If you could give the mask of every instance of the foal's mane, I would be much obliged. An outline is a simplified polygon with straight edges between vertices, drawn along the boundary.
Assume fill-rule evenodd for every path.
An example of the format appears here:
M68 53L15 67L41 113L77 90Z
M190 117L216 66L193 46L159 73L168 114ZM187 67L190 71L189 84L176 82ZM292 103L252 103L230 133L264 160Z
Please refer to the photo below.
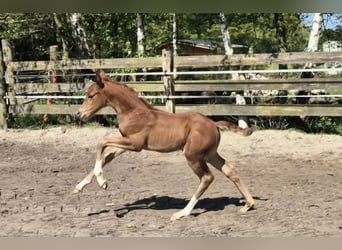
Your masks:
M152 109L156 109L144 98L139 96L137 92L132 88L127 85L128 84L121 83L122 87L123 86L137 97L147 108Z
M127 90L127 92L131 94L146 107L150 109L155 109L155 107L154 107L144 98L139 96L137 92L132 88L127 85L127 84L119 82L111 81L108 79L110 82L115 83L122 87L123 89Z

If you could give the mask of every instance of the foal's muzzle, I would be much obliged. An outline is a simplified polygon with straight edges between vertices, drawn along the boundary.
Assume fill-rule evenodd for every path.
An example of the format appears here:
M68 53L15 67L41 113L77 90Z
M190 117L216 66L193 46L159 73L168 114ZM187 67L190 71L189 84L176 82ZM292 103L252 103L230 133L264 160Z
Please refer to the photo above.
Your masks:
M80 121L85 122L88 120L86 116L79 111L75 114L76 119Z
M79 121L81 118L81 113L78 111L75 115L75 116Z

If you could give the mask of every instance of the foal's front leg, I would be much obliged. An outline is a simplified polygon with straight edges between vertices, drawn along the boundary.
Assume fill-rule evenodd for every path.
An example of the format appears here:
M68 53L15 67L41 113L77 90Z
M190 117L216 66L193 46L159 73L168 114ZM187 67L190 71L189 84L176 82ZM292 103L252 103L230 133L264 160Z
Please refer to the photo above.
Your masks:
M102 168L112 160L116 157L125 152L125 150L123 149L112 147L107 147L103 153L102 156L103 154L101 165L102 163ZM82 191L85 186L91 183L94 176L94 170L92 170L82 181L77 184L73 192L76 193L78 193Z
M96 150L97 152L95 165L94 170L94 174L100 187L104 189L108 188L107 187L107 183L105 179L103 177L103 172L102 168L104 164L103 163L103 155L106 148L116 148L119 150L128 151L126 150L135 151L140 151L141 147L136 146L141 144L134 140L134 138L124 137L115 137L113 138L103 138L98 144Z
M92 170L82 181L78 183L73 191L73 193L75 193L76 194L81 192L86 185L90 184L93 178L94 174L94 173Z
M103 177L103 172L102 167L103 162L102 159L98 160L97 158L96 161L95 166L93 172L95 176L100 187L104 189L107 189L107 185L108 186L106 181Z
M141 149L140 143L127 137L115 137L113 138L104 138L97 144L96 151L96 160L94 170L87 175L85 179L80 182L76 187L74 193L80 192L85 186L91 182L94 176L96 177L98 183L101 188L106 189L107 187L107 183L103 176L103 169L104 165L111 161L115 157L119 155L128 150L133 151L140 151Z

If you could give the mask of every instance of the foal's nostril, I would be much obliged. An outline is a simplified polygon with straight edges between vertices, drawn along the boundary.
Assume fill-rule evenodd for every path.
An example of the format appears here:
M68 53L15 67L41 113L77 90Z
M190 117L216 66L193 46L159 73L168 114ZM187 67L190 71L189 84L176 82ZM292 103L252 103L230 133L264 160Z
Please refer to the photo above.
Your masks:
M77 119L80 119L81 117L81 113L78 111L75 115Z
M75 118L80 121L82 122L86 122L88 120L87 115L86 115L83 113L79 111L75 114Z

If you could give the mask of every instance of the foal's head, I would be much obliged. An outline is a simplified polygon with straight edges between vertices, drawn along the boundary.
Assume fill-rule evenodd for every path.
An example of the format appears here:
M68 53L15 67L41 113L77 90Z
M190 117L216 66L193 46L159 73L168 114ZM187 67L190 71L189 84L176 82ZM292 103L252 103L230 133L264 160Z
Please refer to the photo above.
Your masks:
M104 85L105 87L105 82L109 80L105 73L102 70L96 73L96 79L95 83L90 86L87 91L86 97L84 101L77 114L77 115L82 121L86 121L90 119L95 113L103 107L106 106L106 98L103 93Z

